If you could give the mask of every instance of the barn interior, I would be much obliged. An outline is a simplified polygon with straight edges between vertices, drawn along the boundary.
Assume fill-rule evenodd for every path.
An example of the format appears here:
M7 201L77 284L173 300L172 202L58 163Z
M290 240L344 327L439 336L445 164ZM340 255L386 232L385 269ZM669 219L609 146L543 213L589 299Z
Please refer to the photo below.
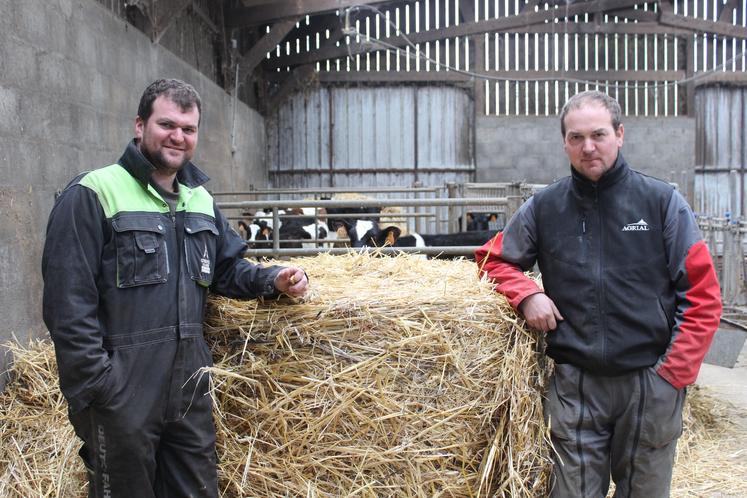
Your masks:
M624 156L635 169L675 184L697 213L702 232L716 263L726 312L703 371L703 380L747 410L744 384L747 380L747 275L744 250L747 156L747 0L412 0L378 1L342 0L0 0L0 154L0 208L6 215L0 226L0 304L6 312L0 340L22 342L48 336L42 320L40 264L47 220L57 193L77 174L115 162L131 137L140 91L157 77L177 77L193 84L204 100L200 142L194 162L211 177L209 188L233 222L264 215L266 221L292 220L291 208L333 209L392 208L388 215L406 231L432 235L468 232L470 221L481 220L483 230L499 230L522 201L538 189L570 173L557 118L564 101L587 88L608 92L621 103L625 128ZM255 246L252 255L288 257L326 251L347 252L323 239L316 223L311 246L283 249L279 242ZM2 371L12 358L2 354Z

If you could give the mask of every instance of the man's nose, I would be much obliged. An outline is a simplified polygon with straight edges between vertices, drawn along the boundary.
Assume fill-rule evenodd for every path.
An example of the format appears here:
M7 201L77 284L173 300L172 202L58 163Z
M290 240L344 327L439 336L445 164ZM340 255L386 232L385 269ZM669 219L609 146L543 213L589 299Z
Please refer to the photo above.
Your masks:
M594 148L594 144L592 139L590 138L585 138L583 142L583 152L587 152L588 153L593 152Z
M184 134L181 128L177 127L172 130L172 131L170 135L170 139L175 143L179 143L183 142L184 138Z

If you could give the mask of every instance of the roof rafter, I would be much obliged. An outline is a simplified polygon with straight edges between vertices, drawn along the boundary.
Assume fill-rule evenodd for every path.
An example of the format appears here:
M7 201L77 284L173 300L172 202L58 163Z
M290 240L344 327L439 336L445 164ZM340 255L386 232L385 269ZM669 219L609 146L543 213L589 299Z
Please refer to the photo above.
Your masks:
M269 33L267 33L240 58L238 62L238 69L240 74L245 75L251 74L256 66L261 62L268 52L273 50L295 27L300 17L283 20L272 26Z
M547 22L551 22L557 18L569 17L586 13L592 13L619 10L634 6L645 2L641 0L595 0L588 2L574 4L561 8L546 10L524 12L514 16L485 20L477 22L467 22L435 30L409 34L406 38L402 36L393 36L386 39L386 43L399 47L407 46L409 38L411 43L422 43L444 39L487 33L502 32L520 29ZM285 57L271 62L269 67L275 68L299 65L383 49L368 43L354 43L346 46L321 49L308 53Z
M591 70L587 71L521 70L478 70L473 72L474 76L454 71L413 71L321 72L316 75L320 82L335 83L358 83L373 82L377 83L396 82L458 82L468 83L480 79L480 76L509 81L582 80L587 81L607 81L614 82L621 81L652 82L659 81L671 83L685 78L685 72L680 70L640 71L631 70L619 71ZM747 81L747 73L741 76L741 81Z
M315 69L314 64L310 63L295 68L282 80L278 89L270 98L267 108L270 110L276 109L288 96L312 77L315 73ZM342 38L343 34L342 26L338 24L333 27L329 38L324 41L321 48L322 49L336 45L337 41Z
M724 21L728 22L731 16L733 11L735 10L738 5L739 0L729 0L724 6L719 16L719 21Z
M364 4L372 5L374 4L391 3L392 0L377 0L373 1L357 0L317 0L313 1L283 0L270 4L232 9L226 13L226 28L248 27L275 21L289 17L310 15L310 16Z
M722 21L712 21L682 16L673 13L671 5L666 2L660 2L661 9L659 17L659 22L663 25L685 29L700 33L711 33L731 37L747 39L747 28Z

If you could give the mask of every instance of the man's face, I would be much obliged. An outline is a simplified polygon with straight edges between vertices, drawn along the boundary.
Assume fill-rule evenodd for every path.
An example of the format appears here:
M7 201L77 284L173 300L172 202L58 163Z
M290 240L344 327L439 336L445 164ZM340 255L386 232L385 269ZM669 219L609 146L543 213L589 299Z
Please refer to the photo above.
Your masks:
M159 95L153 103L153 111L147 121L143 121L140 117L136 118L135 132L140 149L156 168L164 174L174 174L192 158L198 139L199 112L196 105L185 111L165 95Z
M576 109L569 111L565 117L565 127L564 148L574 169L589 180L596 182L614 165L620 148L623 144L623 138L624 132L622 123L616 131L613 129L611 116L608 110L602 106L593 102Z

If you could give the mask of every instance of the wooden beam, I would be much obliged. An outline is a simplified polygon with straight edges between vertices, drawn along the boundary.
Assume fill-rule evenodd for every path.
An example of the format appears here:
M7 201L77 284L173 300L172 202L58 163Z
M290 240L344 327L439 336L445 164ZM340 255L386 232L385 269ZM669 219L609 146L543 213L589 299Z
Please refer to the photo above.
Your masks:
M684 100L686 104L686 114L695 117L695 85L693 80L694 72L694 38L691 34L685 41L686 46L685 51L686 79L688 80L685 86L685 96Z
M643 22L658 22L658 13L651 11L639 10L641 9L626 8L628 9L622 9L606 12L611 17L618 16L616 17Z
M485 82L476 79L472 84L473 97L474 101L474 117L484 115L486 102ZM485 50L484 36L480 35L475 35L468 38L471 44L472 66L476 68L484 62L484 48ZM461 22L475 22L475 16L474 3L469 1L460 1L459 8L462 20ZM473 157L476 157L475 146L475 140L472 141L473 148L472 153ZM473 123L473 131L476 124Z
M364 4L372 5L386 3L393 0L364 1L360 0L317 0L313 1L291 0L283 0L269 4L252 7L235 8L226 12L226 25L229 29L263 24L290 17L312 15Z
M747 72L737 71L738 72L722 71L715 72L709 72L695 75L693 82L696 87L698 86L716 84L736 84L742 86L747 85Z
M683 29L662 26L658 23L606 23L602 24L586 23L572 23L564 24L561 30L556 25L543 23L521 28L521 33L602 34L644 34L691 35L691 31ZM308 63L324 59L318 55L321 49L308 53L288 56L269 62L268 68L283 68L301 63ZM388 50L384 47L377 46L371 47L371 43L350 44L350 53L354 55L368 51ZM347 57L348 53L347 48L343 47L332 47L326 51L324 55L334 54L338 57ZM469 37L476 43L484 41L479 35ZM517 32L517 28L495 32ZM385 43L391 43L390 39L385 39Z
M662 25L686 29L694 32L703 33L709 33L738 38L747 39L747 27L738 26L722 21L712 21L681 16L662 9L660 13L659 21Z
M411 43L423 43L442 39L497 32L509 32L513 30L524 30L531 26L547 22L551 22L556 18L570 17L586 13L604 12L608 10L628 7L642 3L642 0L594 0L594 1L572 4L562 9L543 10L523 13L513 16L465 23L435 30L417 33L410 33L407 37L401 36L393 36L385 39L386 43L399 47L407 46L409 38ZM322 60L338 58L382 49L369 43L359 43L348 46L334 47L324 50L318 50L308 54L300 54L287 57L277 61L273 67L282 67L299 65ZM556 33L562 31L556 23Z
M459 4L460 15L461 19L460 22L463 23L474 22L475 20L474 3L468 0L466 1L461 1Z
M239 59L238 64L239 74L244 77L252 73L255 67L265 58L267 53L272 50L295 28L296 23L302 18L298 17L281 21L271 27L269 34L267 33L245 54Z
M192 0L190 6L192 11L201 18L206 25L216 34L220 34L221 30L213 21L209 16L198 3L194 0Z
M645 81L652 82L661 81L674 82L685 78L685 71L635 71L631 70L611 71L546 71L540 70L532 71L500 70L494 71L474 70L475 76L453 71L394 71L318 72L316 76L318 81L328 83L363 83L367 82L384 83L419 82L467 82L482 81L482 77L511 81L550 81L561 80L606 81L614 82L621 81ZM270 74L269 79L273 79Z
M539 6L540 0L530 0L524 5L520 6L520 12L525 12L532 11L537 7Z
M151 23L151 39L154 43L158 43L175 19L190 5L192 0L163 0L161 1L152 1L150 5L148 17Z
M241 0L241 4L245 7L255 7L261 5L265 5L269 4L274 3L275 0Z
M293 92L315 74L315 65L310 63L306 65L298 67L292 70L291 74L284 78L276 92L271 96L268 104L266 110L270 111L275 109ZM330 34L330 38L325 40L320 48L325 48L334 46L343 35L342 26L336 25ZM266 78L269 81L273 75L283 73L273 73L269 72Z
M522 30L521 33L579 34L655 34L678 35L689 35L693 33L689 30L669 27L665 27L656 22L616 23L604 23L598 24L590 22L588 23L570 23L563 25L563 29L558 29L558 27L551 24L539 24L528 27Z
M738 6L739 0L729 0L723 7L722 11L720 12L718 20L722 22L727 22L727 23L731 21L732 13L736 8Z
M298 67L291 71L290 75L281 83L277 91L270 97L270 101L267 106L268 110L274 110L292 93L298 88L308 81L315 72L315 68L313 64L310 64Z

